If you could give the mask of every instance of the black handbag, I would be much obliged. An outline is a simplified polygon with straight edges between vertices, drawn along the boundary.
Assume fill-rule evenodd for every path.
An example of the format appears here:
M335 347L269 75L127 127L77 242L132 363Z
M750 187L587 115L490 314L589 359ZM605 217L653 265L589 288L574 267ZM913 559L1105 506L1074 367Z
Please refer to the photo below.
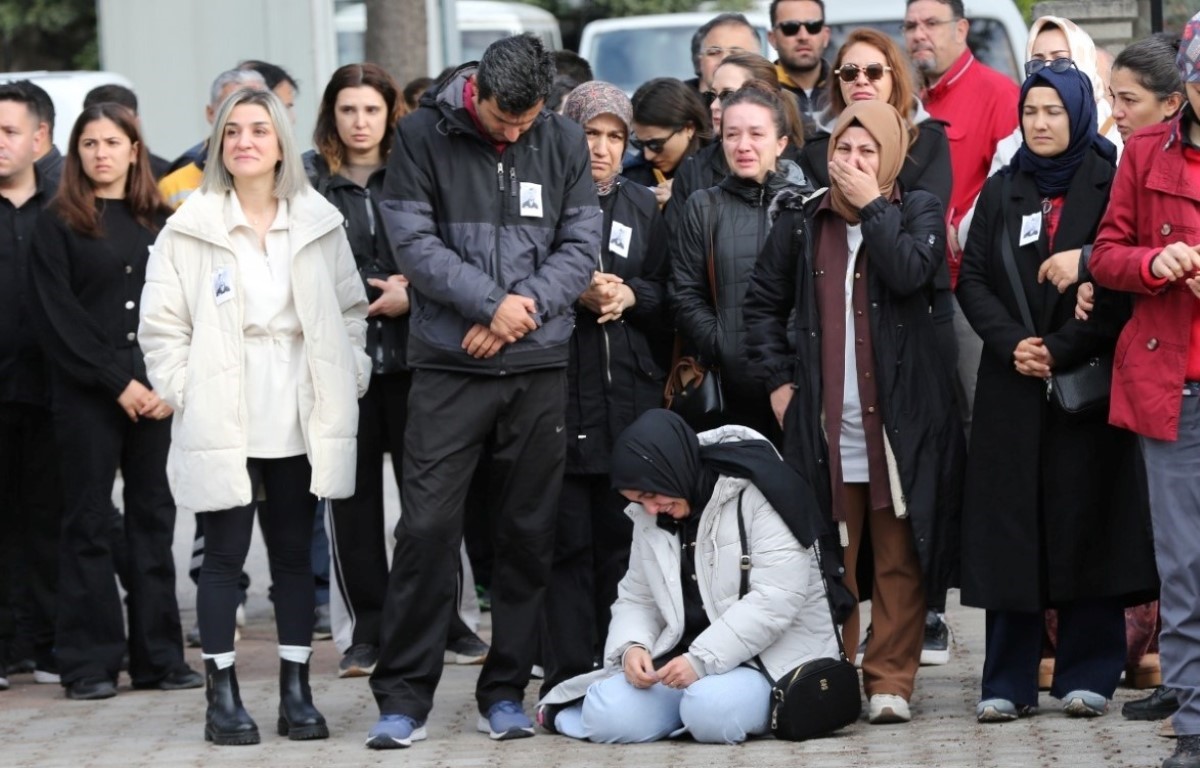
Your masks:
M694 356L681 356L682 348L681 340L677 337L674 361L664 389L664 400L666 408L678 414L697 432L720 426L725 409L725 400L719 372L715 366L706 366ZM717 289L715 279L714 235L710 226L706 269L714 311L717 306Z
M1110 402L1113 360L1112 352L1108 352L1091 358L1081 364L1067 370L1055 372L1046 381L1046 398L1064 413L1070 416L1081 416L1106 411ZM1031 333L1037 335L1030 308L1017 272L1010 234L1006 232L1002 238L1002 259L1024 323Z
M839 650L839 658L818 658L801 664L777 680L771 678L759 655L753 657L760 671L772 685L769 723L772 734L781 740L800 741L827 735L858 720L862 711L862 701L857 670L847 658L837 623L832 621ZM742 508L742 498L739 494L737 516L741 549L739 599L749 592L750 555ZM833 609L821 562L820 541L814 541L813 546L832 619Z

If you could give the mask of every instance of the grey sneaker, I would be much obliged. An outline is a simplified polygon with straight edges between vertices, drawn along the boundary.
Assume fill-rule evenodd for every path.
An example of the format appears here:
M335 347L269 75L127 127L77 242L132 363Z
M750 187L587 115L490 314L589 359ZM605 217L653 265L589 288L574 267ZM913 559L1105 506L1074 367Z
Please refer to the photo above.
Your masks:
M489 645L475 634L470 634L449 643L445 649L444 662L449 664L472 665L484 663L490 649Z
M948 664L950 657L950 631L940 614L935 611L928 611L926 616L924 638L920 659L920 665L925 666L934 666Z
M1088 718L1101 716L1106 712L1108 703L1106 697L1094 692L1080 689L1069 692L1063 699L1063 712L1069 716Z
M409 747L415 741L427 739L427 732L424 723L402 714L383 714L369 732L366 747L373 749L392 749Z
M480 732L487 733L492 740L507 740L534 736L534 724L525 714L520 704L515 701L505 700L493 704L489 709L486 715L481 715L478 721L477 727Z

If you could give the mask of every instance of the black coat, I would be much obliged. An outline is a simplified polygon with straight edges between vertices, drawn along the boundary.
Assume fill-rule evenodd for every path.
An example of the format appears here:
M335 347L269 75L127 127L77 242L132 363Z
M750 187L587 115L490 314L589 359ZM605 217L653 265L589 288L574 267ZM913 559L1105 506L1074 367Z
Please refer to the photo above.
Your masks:
M763 185L730 175L716 187L696 192L689 198L684 219L672 242L671 261L671 297L677 329L688 349L695 350L705 364L720 367L725 396L746 402L766 399L766 391L744 368L742 353L745 336L742 308L747 287L759 253L771 229L769 206L779 192L808 186L797 165L785 162L780 173L770 173ZM713 253L716 290L715 307L707 269L709 251Z
M341 175L331 174L324 158L311 149L303 157L307 174L315 189L340 211L344 217L343 226L368 297L372 301L378 298L380 291L367 283L368 278L386 279L390 275L399 273L379 210L380 199L386 179L386 168L380 168L371 175L365 188ZM409 314L397 317L372 316L367 319L366 350L372 361L373 374L386 374L407 370L406 351L409 326Z
M871 330L885 434L895 454L901 487L929 595L957 584L959 506L964 452L962 425L953 398L949 369L941 359L930 309L935 275L944 262L945 228L941 204L931 193L916 189L891 202L879 197L862 210L863 243L859 258L869 258L868 291ZM790 382L796 389L784 419L783 457L811 482L827 515L832 513L832 496L825 428L822 415L821 326L816 299L814 247L824 226L845 226L821 198L803 207L789 197L760 255L745 302L747 362L752 373L770 391ZM864 600L869 590L871 558L860 558L859 586ZM795 343L789 342L789 322Z
M571 340L568 370L567 437L567 474L606 474L609 470L609 454L616 436L648 409L661 407L672 338L666 298L669 265L665 227L654 194L643 186L622 179L613 193L600 199L605 218L598 270L619 275L633 291L637 302L617 320L599 324L597 315L580 303L576 305L576 328ZM609 250L614 221L632 229L625 257Z
M1153 598L1156 582L1149 517L1134 434L1107 425L1106 413L1069 421L1047 401L1044 381L1016 373L1012 353L1020 341L1034 335L1043 337L1059 371L1070 368L1103 351L1111 352L1130 309L1123 299L1107 293L1087 323L1074 319L1075 287L1060 295L1052 285L1035 281L1039 264L1051 255L1044 230L1038 242L1019 247L1022 217L1040 211L1041 198L1030 175L998 173L983 188L965 252L957 290L960 306L984 345L977 382L963 512L963 603L988 609L1031 611L1075 599L1118 596L1131 605ZM1091 243L1107 204L1114 166L1097 155L1089 155L1075 176L1065 200L1054 243L1054 253ZM1036 335L1025 328L1002 258L1001 242L1010 237L1014 258L1036 328Z

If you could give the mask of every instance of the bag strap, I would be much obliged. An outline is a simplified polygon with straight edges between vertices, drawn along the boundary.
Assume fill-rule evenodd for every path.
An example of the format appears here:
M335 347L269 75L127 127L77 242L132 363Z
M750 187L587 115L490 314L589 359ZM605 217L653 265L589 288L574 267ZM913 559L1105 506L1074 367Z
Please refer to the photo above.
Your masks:
M1018 274L1010 234L1005 226L1002 236L1002 260L1013 291L1024 323L1030 332L1036 335L1036 330L1026 295ZM1008 199L1011 182L1011 176L1005 175L1003 185L1004 200Z
M740 575L739 600L749 593L749 574L751 567L751 560L742 507L744 491L738 495L737 520L741 555L740 560ZM824 594L830 613L831 624L837 643L841 660L848 662L843 640L835 619L831 597L825 577L819 540L814 539L813 549L821 579ZM768 673L758 653L752 658L758 665L758 669L773 686L776 682Z

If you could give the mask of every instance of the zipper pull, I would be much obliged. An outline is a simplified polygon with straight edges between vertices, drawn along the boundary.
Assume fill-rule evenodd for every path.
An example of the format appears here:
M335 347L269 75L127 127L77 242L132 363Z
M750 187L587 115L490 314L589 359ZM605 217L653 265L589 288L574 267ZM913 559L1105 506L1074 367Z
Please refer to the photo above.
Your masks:
M497 168L498 190L502 192L504 191L504 177L503 162L499 161L497 164Z
M1046 380L1046 398L1048 402L1051 400L1053 389L1053 382L1052 378Z
M514 165L510 170L510 196L516 197L517 193L518 185L516 172Z

